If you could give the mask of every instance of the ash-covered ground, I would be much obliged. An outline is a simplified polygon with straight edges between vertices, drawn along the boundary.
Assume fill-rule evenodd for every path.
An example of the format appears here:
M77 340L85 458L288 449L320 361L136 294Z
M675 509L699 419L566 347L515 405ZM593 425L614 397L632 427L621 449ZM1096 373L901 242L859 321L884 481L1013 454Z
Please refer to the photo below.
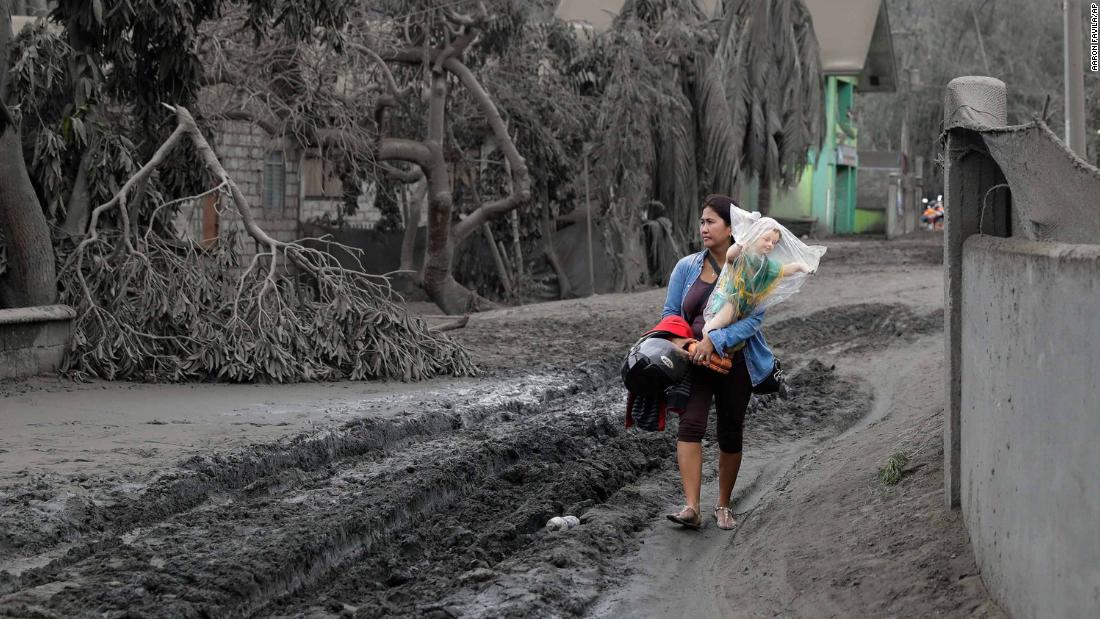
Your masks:
M0 385L0 506L0 615L16 616L540 617L598 615L681 616L674 589L656 604L637 594L655 577L638 563L657 564L675 548L721 534L713 527L686 543L661 515L679 502L674 433L639 433L623 429L624 393L617 372L627 346L659 318L662 290L496 310L475 316L455 336L472 350L484 373L480 378L375 388L358 396L342 384L241 389L178 391L162 386L73 386L49 380ZM935 241L839 243L807 288L767 319L765 332L791 371L791 398L754 398L746 428L746 463L737 496L744 523L737 544L765 543L770 530L754 525L753 516L802 508L778 503L812 452L817 459L833 437L892 436L881 424L892 417L886 402L909 377L896 375L910 350L925 355L942 328L942 289ZM980 585L936 603L909 608L953 611L985 603ZM949 519L926 532L954 548L967 549L961 527ZM699 587L720 587L737 597L739 582L720 571L700 578ZM549 517L579 515L582 524L565 532L545 529ZM752 611L802 615L803 609L765 601ZM890 608L856 597L848 610ZM707 544L717 549L738 539L727 534ZM716 454L709 444L706 463L712 467Z

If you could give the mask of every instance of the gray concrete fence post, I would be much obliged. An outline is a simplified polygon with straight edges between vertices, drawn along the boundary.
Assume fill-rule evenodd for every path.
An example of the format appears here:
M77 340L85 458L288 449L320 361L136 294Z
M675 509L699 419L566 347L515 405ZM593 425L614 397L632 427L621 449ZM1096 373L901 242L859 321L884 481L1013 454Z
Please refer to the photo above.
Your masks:
M961 410L961 364L962 344L961 340L963 244L968 237L979 232L982 205L988 190L995 185L1004 183L1004 177L996 163L990 158L978 130L1004 126L1007 121L1005 84L996 78L968 76L954 79L947 85L945 94L944 129L946 136L944 163L945 173L945 240L944 245L945 285L945 361L946 395L944 433L945 499L949 508L958 508L960 504ZM987 197L999 214L1007 213L1005 192L997 191ZM987 211L986 230L990 226ZM1007 232L1001 224L998 229Z
M899 200L904 199L904 195L902 187L903 181L903 175L899 173L891 173L889 176L888 194L886 208L886 236L887 240L892 240L905 233L904 224L903 213L898 213Z

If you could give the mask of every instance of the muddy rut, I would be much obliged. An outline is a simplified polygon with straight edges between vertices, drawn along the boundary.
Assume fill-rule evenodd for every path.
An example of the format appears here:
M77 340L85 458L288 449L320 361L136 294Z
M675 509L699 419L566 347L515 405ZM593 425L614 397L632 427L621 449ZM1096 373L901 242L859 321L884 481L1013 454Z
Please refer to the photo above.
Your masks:
M0 547L0 614L15 616L203 617L212 616L570 616L585 613L601 592L623 576L616 559L637 545L637 533L651 524L673 497L651 491L653 479L674 477L674 432L638 434L622 429L623 395L618 356L552 371L488 381L483 392L463 399L426 399L419 410L387 420L364 419L338 428L208 458L187 460L141 488L100 487L82 497L55 497L47 480L5 489L0 498L3 511ZM866 388L838 376L835 368L818 360L812 351L832 346L875 348L886 341L937 327L937 316L915 316L902 306L866 305L778 323L768 329L781 349L801 344L799 353L783 356L792 370L792 398L754 398L745 434L749 447L838 433L867 413L870 399ZM583 524L566 532L543 528L550 516L579 515Z

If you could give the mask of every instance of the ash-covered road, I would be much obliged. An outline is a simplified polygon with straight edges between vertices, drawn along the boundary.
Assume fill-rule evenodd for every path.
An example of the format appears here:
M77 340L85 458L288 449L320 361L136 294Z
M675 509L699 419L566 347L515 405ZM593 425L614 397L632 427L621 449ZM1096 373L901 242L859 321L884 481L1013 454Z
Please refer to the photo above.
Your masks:
M623 562L678 499L673 432L641 434L622 429L623 392L618 376L622 351L657 314L658 291L494 312L462 333L489 371L474 386L454 390L425 385L414 406L399 414L360 417L287 437L224 450L214 449L154 468L139 485L83 474L80 494L48 475L4 484L0 492L0 616L94 616L123 617L292 616L423 617L580 616L596 607L598 600L630 574ZM793 371L791 399L754 399L746 430L746 461L757 459L738 484L767 491L769 480L785 471L765 465L791 457L794 444L801 450L847 429L871 410L871 388L836 365L837 355L870 355L939 331L943 316L934 301L922 302L936 281L930 267L894 266L889 278L867 276L861 262L819 288L809 288L796 305L767 324L768 336ZM569 531L548 531L543 526L551 516L578 514L583 524ZM829 294L851 290L865 294L846 298Z

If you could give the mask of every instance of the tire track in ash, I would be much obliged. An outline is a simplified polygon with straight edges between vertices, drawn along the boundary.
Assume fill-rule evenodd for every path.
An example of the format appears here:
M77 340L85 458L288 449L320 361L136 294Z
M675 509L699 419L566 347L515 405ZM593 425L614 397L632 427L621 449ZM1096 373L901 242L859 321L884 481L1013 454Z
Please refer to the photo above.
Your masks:
M666 439L626 441L601 449L621 434L621 396L613 363L606 363L595 390L562 396L522 416L506 411L483 424L408 445L377 458L349 458L333 464L328 475L283 475L278 482L255 488L130 531L114 547L90 548L84 558L24 575L13 592L0 600L5 609L66 614L131 612L146 616L243 615L254 614L275 598L289 595L331 575L333 568L355 561L369 565L374 557L397 557L393 542L416 521L456 507L493 511L483 497L464 502L498 481L536 487L535 499L517 509L511 501L500 504L509 511L495 515L515 523L516 544L541 527L546 518L566 508L575 510L601 500L638 475L663 465L672 443ZM395 584L407 580L396 567L382 573L384 580ZM587 459L591 466L565 473L570 464Z
M137 613L144 616L263 615L449 616L457 613L477 616L574 615L584 612L605 585L622 576L614 559L637 544L636 533L651 523L670 496L652 492L652 479L670 477L674 434L627 435L621 428L622 390L617 376L618 358L588 365L575 374L552 374L538 396L423 412L392 424L351 433L315 459L279 459L259 473L225 477L188 510L146 509L122 535L108 536L3 587L0 607L19 614ZM863 401L852 384L836 377L833 368L811 360L795 370L796 397L788 401L758 401L754 421L761 432L748 431L748 445L787 440L858 418ZM901 316L893 305L826 310L816 321L840 315L862 324L871 315ZM585 524L571 532L549 533L540 529L546 518L563 513L581 514ZM821 347L853 337L843 329L830 329L826 335L803 340ZM804 323L776 323L777 342ZM888 330L882 326L858 336L872 343Z
M35 480L25 485L7 488L0 495L0 594L7 590L3 578L12 564L45 564L61 550L69 560L86 555L86 548L96 548L136 527L152 523L204 504L208 499L277 483L287 471L324 472L333 462L345 457L374 457L409 443L479 425L502 414L524 415L553 399L593 387L593 368L582 365L572 373L561 372L501 381L481 394L428 394L415 411L388 418L365 417L338 427L292 437L276 443L258 444L232 451L192 457L175 467L158 473L153 481L135 490L131 485L97 485L94 478L88 479L89 493L85 496L63 496L45 480ZM64 505L61 509L47 509L54 504Z
M802 354L830 346L843 346L846 352L856 352L884 348L893 344L898 337L909 344L919 336L943 330L944 321L942 308L919 315L911 307L901 304L866 303L840 306L821 310L805 316L788 318L771 325L765 324L764 331L770 344L781 350L789 350Z
M507 557L489 573L479 572L479 577L433 604L418 609L418 616L478 618L583 616L602 594L615 589L638 567L628 559L650 531L666 527L671 535L695 533L680 531L661 517L661 513L683 504L674 454L670 453L666 466L626 486L581 516L582 525L566 532L542 532L533 542ZM756 407L746 422L746 445L749 453L766 453L783 458L792 442L821 440L856 422L869 408L869 396L861 386L837 376L834 369L814 359L794 372L791 378L795 395L789 400L770 398ZM712 422L705 443L704 485L717 484L713 464L717 458L717 445ZM663 581L679 566L666 560L659 567ZM752 492L755 480L742 477L737 493ZM755 461L742 469L765 468L766 461ZM665 435L674 440L676 427L675 420ZM650 434L623 437L629 440L645 440ZM377 616L361 610L355 616ZM410 616L402 612L392 616Z
M509 481L523 481L518 493L501 492L496 484L489 484L483 493L469 496L461 507L421 521L404 532L397 547L404 549L399 555L381 560L374 558L353 565L330 581L266 608L276 616L411 616L514 617L571 616L582 614L600 594L622 576L622 566L615 560L636 546L638 533L652 524L675 491L671 445L665 462L589 508L586 502L566 511L581 515L583 525L566 533L536 530L545 518L561 511L552 510L535 519L528 541L514 545L515 524L522 520L510 511L531 497L546 496L548 490L529 479ZM758 408L761 419L777 419L762 431L749 430L749 442L761 445L815 433L833 434L857 420L867 409L867 395L820 362L810 362L791 379L801 396ZM600 461L617 443L657 440L673 441L673 431L660 435L619 436L589 457ZM582 471L591 467L590 461L578 460L573 469ZM398 578L384 577L391 565L398 566ZM550 469L550 480L564 473ZM457 553L459 560L441 559ZM563 484L574 485L568 476ZM490 549L484 556L478 549Z

